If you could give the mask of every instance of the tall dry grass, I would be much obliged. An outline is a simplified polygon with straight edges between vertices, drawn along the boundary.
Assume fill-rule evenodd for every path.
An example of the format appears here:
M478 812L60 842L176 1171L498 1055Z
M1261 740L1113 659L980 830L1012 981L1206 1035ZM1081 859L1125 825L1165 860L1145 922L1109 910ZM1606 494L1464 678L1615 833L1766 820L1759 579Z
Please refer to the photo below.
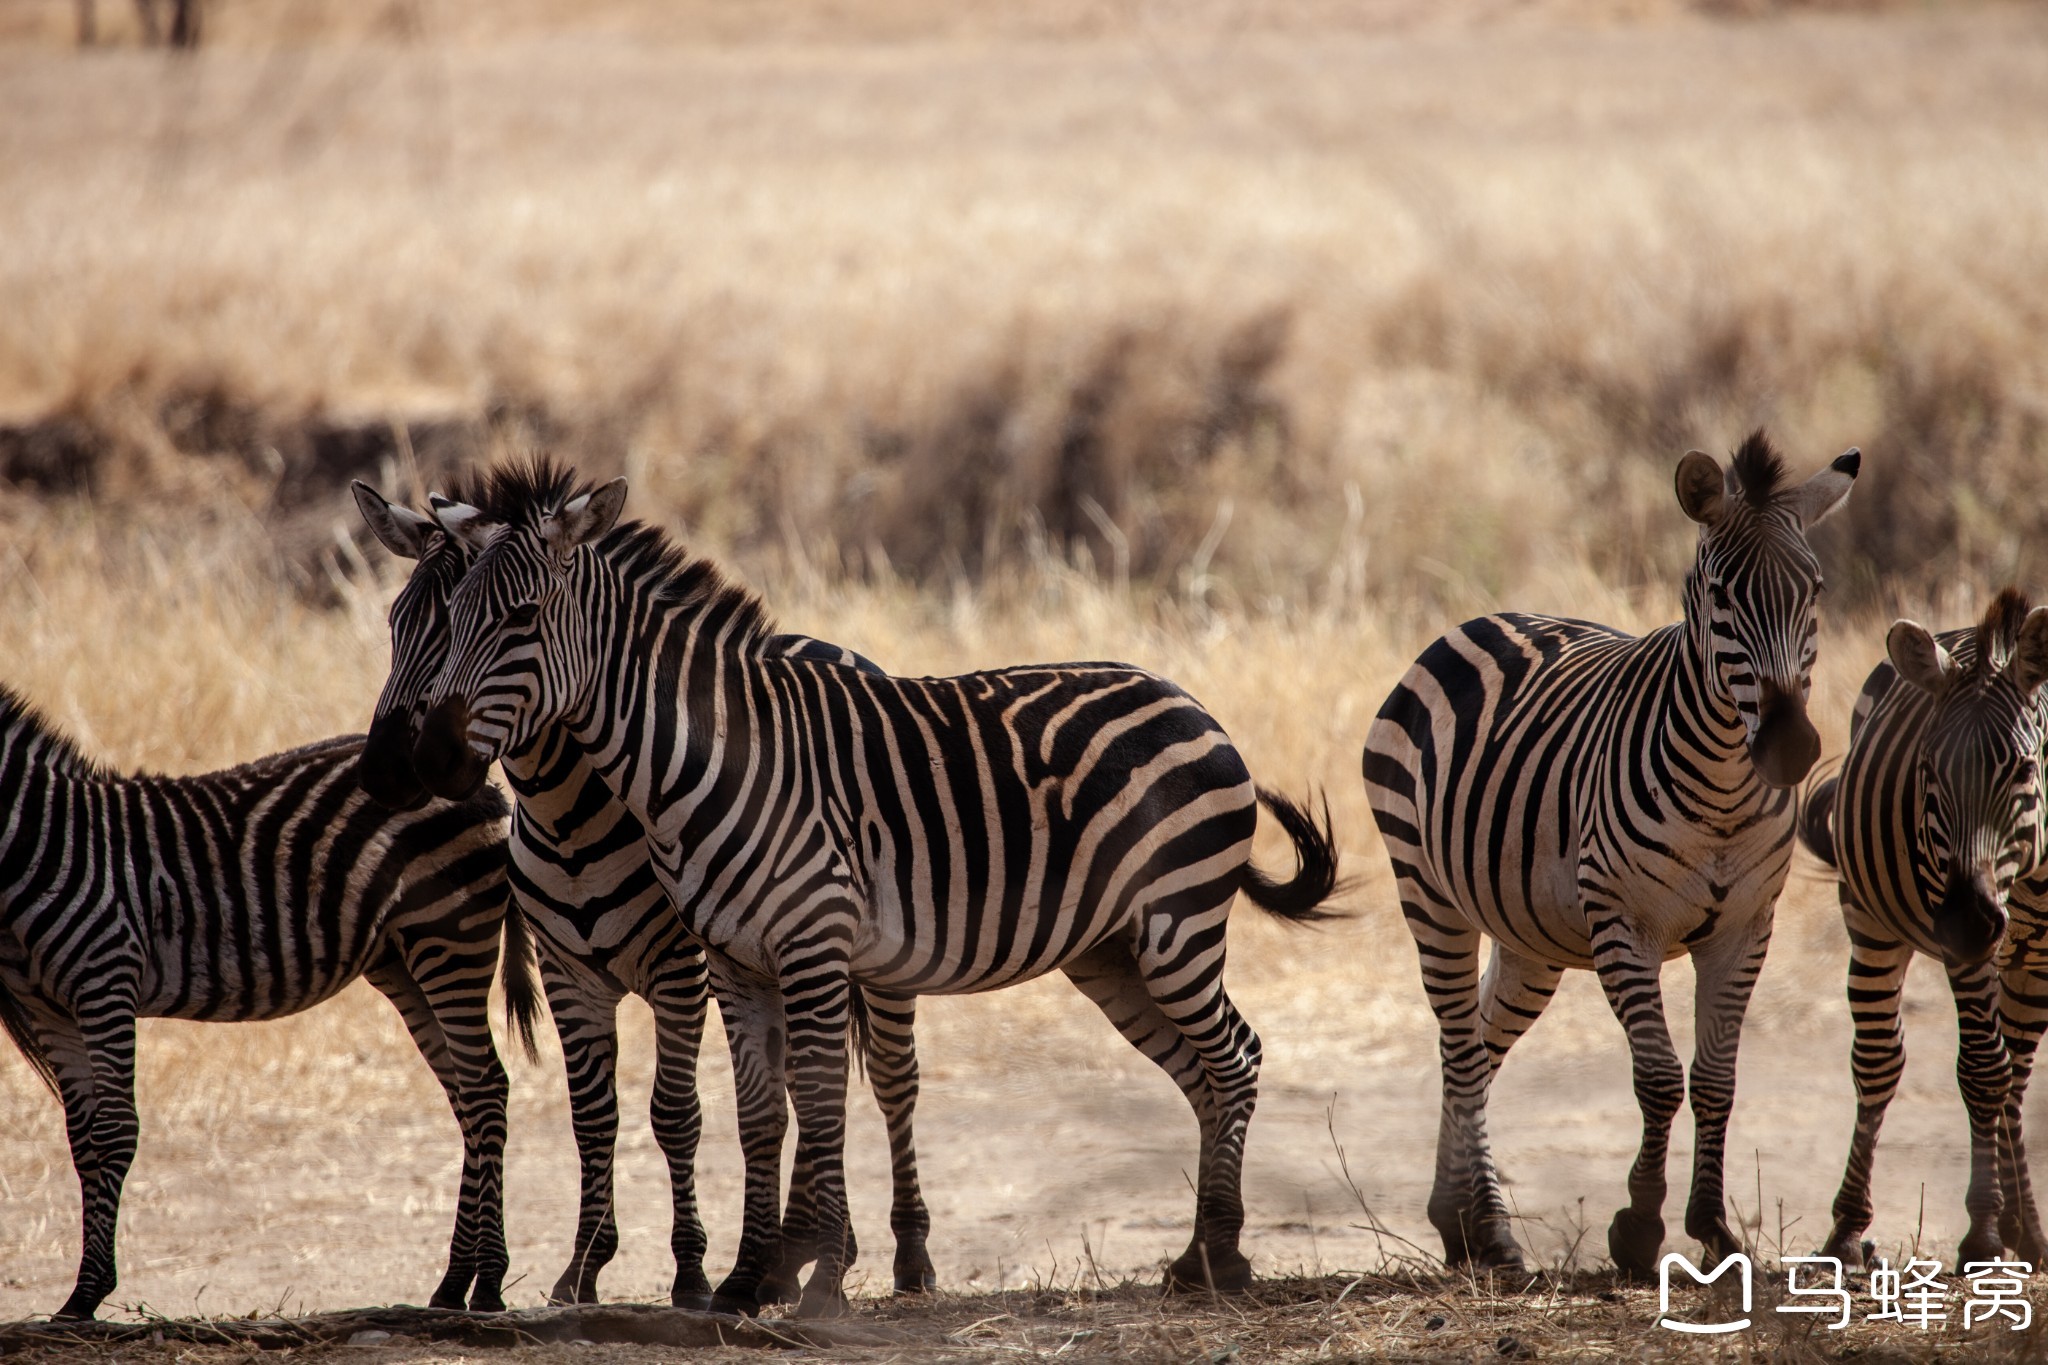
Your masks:
M228 46L186 63L130 51L1 50L0 407L23 421L0 444L16 475L142 499L222 478L306 553L304 507L396 448L391 420L407 422L427 463L542 443L635 476L641 502L757 568L800 555L834 573L970 580L1028 559L1037 540L1154 588L1195 576L1248 600L1446 605L1463 591L1512 598L1546 560L1580 554L1621 583L1673 569L1668 469L1688 444L1723 451L1762 421L1807 465L1857 443L1871 455L1867 483L1830 547L1838 584L1862 600L2038 571L2045 299L2037 267L2048 232L2048 22L2031 6L1731 24L1678 16L1640 25L1225 23L1229 9L1179 27L1152 17L1057 37L730 44L595 26L542 44L454 23L441 39Z

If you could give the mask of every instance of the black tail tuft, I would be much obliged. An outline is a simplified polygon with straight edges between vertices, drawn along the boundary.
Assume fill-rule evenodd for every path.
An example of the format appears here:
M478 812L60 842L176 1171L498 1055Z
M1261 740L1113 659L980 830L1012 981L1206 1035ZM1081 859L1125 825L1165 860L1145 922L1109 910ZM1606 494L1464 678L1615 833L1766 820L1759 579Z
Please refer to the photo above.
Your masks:
M516 1036L529 1063L539 1062L537 1031L543 1013L543 994L538 978L535 950L531 927L515 898L508 895L504 921L500 968L504 988L507 1029Z
M31 1068L50 1091L61 1099L61 1093L54 1067L38 1041L26 1012L4 985L0 985L0 1026L13 1041Z
M867 1060L873 1044L873 1027L866 994L858 984L849 984L849 1053L853 1074L856 1078L864 1080L867 1074Z
M1310 923L1344 917L1340 913L1322 910L1320 906L1345 888L1338 875L1338 856L1326 797L1319 825L1304 808L1287 798L1261 788L1257 790L1257 800L1272 814L1293 841L1300 865L1292 880L1278 883L1248 863L1242 890L1262 910L1293 923Z
M1797 825L1799 838L1808 850L1831 868L1839 868L1837 851L1832 824L1832 816L1838 793L1840 776L1829 777L1810 788L1804 798Z

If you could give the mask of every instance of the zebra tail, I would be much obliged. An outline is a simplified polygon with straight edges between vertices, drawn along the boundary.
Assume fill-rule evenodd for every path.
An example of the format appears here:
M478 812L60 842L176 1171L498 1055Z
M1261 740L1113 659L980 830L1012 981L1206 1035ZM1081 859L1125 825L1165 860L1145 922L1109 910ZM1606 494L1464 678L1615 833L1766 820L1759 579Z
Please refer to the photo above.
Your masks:
M865 992L856 984L849 988L849 1055L855 1077L864 1081L868 1073L867 1059L873 1043L873 1023Z
M1840 779L1837 775L1826 778L1808 791L1803 801L1797 826L1799 839L1808 850L1831 868L1839 868L1837 851L1832 826L1832 815L1838 793Z
M1253 866L1247 863L1243 891L1254 903L1270 914L1294 923L1309 923L1345 917L1339 913L1318 908L1347 887L1339 878L1338 855L1326 796L1320 824L1301 806L1274 792L1258 787L1257 800L1272 814L1292 840L1300 865L1292 880L1280 883Z
M504 988L506 1025L509 1032L516 1036L528 1062L539 1062L537 1031L543 1013L542 992L538 978L535 947L530 924L515 898L508 896L503 926L503 945L500 958L500 969Z
M62 1099L55 1068L36 1037L26 1012L4 984L0 984L0 1026L14 1042L31 1068L54 1096Z

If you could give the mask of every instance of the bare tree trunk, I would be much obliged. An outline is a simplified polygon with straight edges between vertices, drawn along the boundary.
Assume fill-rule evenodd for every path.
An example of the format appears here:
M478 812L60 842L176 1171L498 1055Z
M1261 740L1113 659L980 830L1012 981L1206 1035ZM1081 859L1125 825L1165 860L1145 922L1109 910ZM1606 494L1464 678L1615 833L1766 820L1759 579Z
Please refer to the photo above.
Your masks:
M95 0L75 0L77 19L77 38L79 46L85 47L95 46L97 38Z

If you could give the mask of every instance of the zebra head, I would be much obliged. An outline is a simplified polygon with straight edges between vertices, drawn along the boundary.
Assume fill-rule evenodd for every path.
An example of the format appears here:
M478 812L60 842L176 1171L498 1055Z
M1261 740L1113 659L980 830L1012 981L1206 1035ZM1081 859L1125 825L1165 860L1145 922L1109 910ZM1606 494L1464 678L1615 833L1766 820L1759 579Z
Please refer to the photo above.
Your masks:
M1860 452L1852 448L1800 485L1785 487L1783 461L1759 430L1744 442L1727 470L1702 451L1690 451L1678 465L1675 482L1681 509L1701 527L1696 562L1686 581L1686 621L1704 662L1708 687L1740 715L1754 768L1767 785L1782 788L1798 785L1820 755L1820 738L1806 711L1817 634L1816 605L1823 579L1806 531L1845 502L1860 468Z
M2025 595L2010 587L1998 595L1969 643L1974 647L1959 660L1918 623L1901 619L1888 632L1887 651L1897 675L1933 700L1915 763L1915 783L1920 789L1916 863L1927 870L1935 894L1934 931L1946 962L1959 966L1983 961L1997 950L2008 924L2007 898L2014 878L2033 871L2044 849L2041 771L2045 719L2039 689L2048 676L2048 607L2030 609Z
M375 537L392 553L415 561L415 569L389 609L393 663L379 699L357 767L358 785L379 804L408 809L423 803L428 795L413 766L412 749L428 691L445 658L448 635L448 602L473 559L468 545L447 533L430 517L391 502L361 480L351 485L358 508Z
M473 561L448 601L447 654L426 695L412 756L414 769L431 793L450 796L475 792L498 756L522 746L568 711L588 688L597 662L577 643L583 636L584 597L571 582L580 549L610 531L620 515L627 489L623 477L596 489L576 489L568 472L542 463L507 479L498 499L507 510L492 512L440 497L432 499L434 520L450 539L463 545Z

